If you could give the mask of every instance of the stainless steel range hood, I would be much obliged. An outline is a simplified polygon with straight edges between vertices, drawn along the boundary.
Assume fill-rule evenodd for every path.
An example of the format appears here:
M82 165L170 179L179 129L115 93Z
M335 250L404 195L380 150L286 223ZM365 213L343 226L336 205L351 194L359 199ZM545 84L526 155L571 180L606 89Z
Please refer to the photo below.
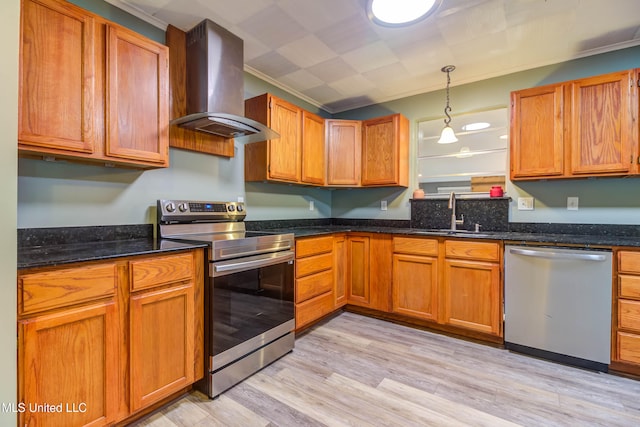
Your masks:
M187 115L173 120L169 123L185 128L229 138L234 138L236 142L247 143L279 138L279 134L261 123L244 117L244 101L243 40L211 21L206 19L187 32L186 63L186 101Z

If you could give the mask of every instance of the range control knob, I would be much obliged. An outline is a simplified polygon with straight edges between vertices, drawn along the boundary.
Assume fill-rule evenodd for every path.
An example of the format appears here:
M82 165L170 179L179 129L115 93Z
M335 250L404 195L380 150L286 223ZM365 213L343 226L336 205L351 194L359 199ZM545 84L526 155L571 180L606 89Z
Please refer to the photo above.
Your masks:
M231 204L227 206L227 210L230 212L234 212L235 210L235 205L234 205Z
M187 212L188 210L188 204L186 203L181 203L178 207L178 208L180 211L181 212Z
M171 202L165 205L165 208L167 212L174 212L176 208L175 204Z
M238 205L236 209L238 212L242 212L244 209L243 205L239 204L241 205Z

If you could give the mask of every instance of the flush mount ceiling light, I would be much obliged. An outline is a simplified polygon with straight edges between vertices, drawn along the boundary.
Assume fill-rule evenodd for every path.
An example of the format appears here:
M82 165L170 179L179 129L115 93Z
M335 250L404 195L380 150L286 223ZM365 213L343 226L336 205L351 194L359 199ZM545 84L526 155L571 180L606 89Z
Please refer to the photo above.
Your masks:
M486 122L474 122L476 123L472 123L462 126L463 131L472 131L484 129L490 127L490 124Z
M380 25L393 27L409 25L421 20L434 13L438 8L443 0L367 0L367 16L374 22Z
M451 109L449 105L449 95L450 77L450 73L455 70L455 66L449 65L442 68L441 71L447 73L446 100L446 106L444 110L446 117L444 120L445 126L442 131L440 139L436 142L439 144L445 144L457 142L458 140L453 130L450 126L451 118L450 114Z

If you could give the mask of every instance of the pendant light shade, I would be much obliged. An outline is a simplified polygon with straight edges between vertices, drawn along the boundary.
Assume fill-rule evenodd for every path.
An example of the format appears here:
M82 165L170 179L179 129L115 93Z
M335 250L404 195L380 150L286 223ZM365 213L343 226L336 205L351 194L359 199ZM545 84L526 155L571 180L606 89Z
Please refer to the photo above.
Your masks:
M440 139L438 140L438 144L445 144L454 143L458 141L453 130L450 126L451 118L450 114L451 109L449 105L449 96L450 76L450 72L455 71L455 66L449 65L442 68L441 71L447 73L446 100L446 106L444 110L446 117L444 120L445 126L442 131Z
M447 144L457 142L458 140L452 128L448 125L446 125L443 129L441 133L441 135L438 141L436 142L439 144Z

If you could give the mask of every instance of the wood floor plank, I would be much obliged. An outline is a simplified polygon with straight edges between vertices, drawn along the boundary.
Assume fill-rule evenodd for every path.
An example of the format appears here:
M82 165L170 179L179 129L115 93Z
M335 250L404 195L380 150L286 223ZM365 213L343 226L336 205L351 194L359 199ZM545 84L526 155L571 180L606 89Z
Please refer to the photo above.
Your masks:
M385 379L377 389L405 400L428 407L437 408L437 411L467 425L471 424L478 427L485 427L518 426L516 424L464 405L406 385L393 380Z
M293 351L214 400L196 392L133 425L146 427L219 426L232 427L319 426L388 426L459 425L482 426L640 426L640 381L571 367L480 344L347 312L319 324L298 337Z

